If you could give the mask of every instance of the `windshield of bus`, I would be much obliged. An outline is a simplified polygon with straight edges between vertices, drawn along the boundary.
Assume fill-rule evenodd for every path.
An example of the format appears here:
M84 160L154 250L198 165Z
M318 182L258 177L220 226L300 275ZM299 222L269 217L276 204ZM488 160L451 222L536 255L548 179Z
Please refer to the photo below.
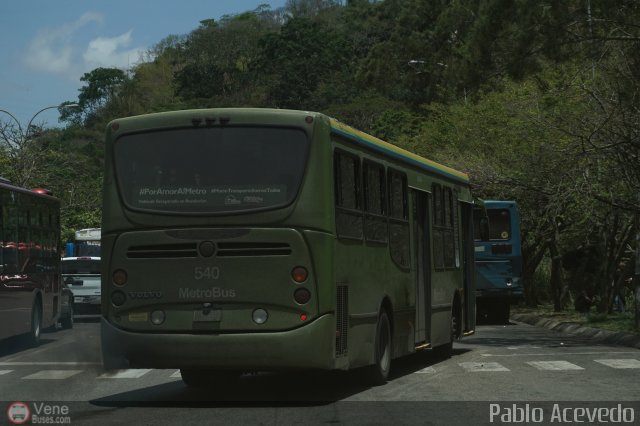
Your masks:
M128 207L139 210L182 214L225 213L267 209L285 206L294 200L301 183L307 157L308 143L306 134L300 129L271 127L228 127L175 129L124 135L115 142L115 159L117 178L122 197Z
M61 262L61 273L64 275L99 275L101 272L101 258L77 258L63 258Z

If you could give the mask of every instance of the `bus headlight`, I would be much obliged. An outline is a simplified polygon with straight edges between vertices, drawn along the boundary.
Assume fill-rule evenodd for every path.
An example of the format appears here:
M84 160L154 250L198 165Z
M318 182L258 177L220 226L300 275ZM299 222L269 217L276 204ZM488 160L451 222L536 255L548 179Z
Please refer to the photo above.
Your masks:
M253 310L252 317L253 321L257 324L263 324L267 321L268 317L268 315L267 311L261 308L260 308Z

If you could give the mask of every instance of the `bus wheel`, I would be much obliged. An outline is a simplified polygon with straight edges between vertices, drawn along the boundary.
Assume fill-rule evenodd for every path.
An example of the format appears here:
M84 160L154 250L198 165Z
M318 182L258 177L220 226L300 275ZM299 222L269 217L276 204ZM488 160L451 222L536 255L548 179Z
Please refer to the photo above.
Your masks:
M63 329L72 329L74 324L73 317L74 313L73 312L73 305L70 301L69 307L70 305L69 309L70 311L68 316L60 320L61 325Z
M40 304L37 299L36 299L32 308L31 317L31 328L28 337L29 344L33 346L38 346L40 342L40 338L42 329L42 313Z
M221 385L229 385L235 383L240 376L242 372L231 370L217 370L201 369L181 368L180 370L183 382L189 387L202 388L215 387Z
M375 363L368 368L368 380L374 385L382 385L386 383L389 374L391 363L391 328L387 313L383 311L378 320L375 339L374 350L374 357Z
M510 314L510 300L506 300L501 302L496 309L497 314L498 316L497 321L501 324L509 324Z

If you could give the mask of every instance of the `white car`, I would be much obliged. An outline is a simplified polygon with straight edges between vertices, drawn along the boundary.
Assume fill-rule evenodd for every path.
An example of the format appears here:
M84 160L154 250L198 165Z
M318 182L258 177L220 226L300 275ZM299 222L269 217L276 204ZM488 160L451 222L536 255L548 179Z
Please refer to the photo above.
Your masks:
M99 318L101 310L101 261L100 257L66 257L61 259L61 272L66 286L70 289L73 294L73 304L72 309L74 318Z

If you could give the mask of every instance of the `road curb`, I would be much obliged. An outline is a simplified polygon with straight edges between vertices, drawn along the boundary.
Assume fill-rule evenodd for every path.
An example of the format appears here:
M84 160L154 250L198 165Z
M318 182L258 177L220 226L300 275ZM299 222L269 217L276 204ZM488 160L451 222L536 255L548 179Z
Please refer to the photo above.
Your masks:
M513 320L544 328L576 335L594 340L599 342L624 346L640 349L640 336L588 327L583 326L575 323L543 318L532 314L512 314L510 318Z

